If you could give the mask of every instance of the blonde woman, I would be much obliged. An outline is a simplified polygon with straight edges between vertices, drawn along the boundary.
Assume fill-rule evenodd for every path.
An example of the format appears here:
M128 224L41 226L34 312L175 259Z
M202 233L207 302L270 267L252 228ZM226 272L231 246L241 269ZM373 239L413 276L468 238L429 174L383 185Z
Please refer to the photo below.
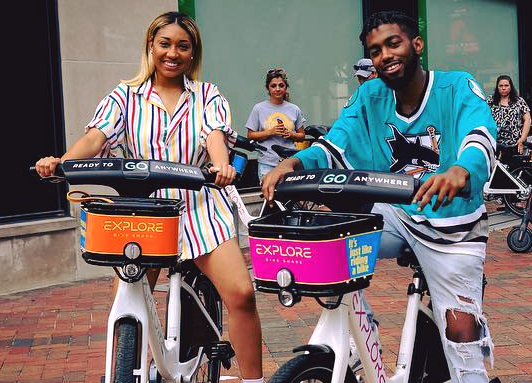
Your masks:
M215 183L222 187L230 183L236 175L229 162L228 145L237 135L232 129L229 104L214 84L198 81L202 58L202 44L199 29L193 20L183 13L169 12L156 17L147 30L139 74L132 79L122 82L100 102L93 118L85 128L85 133L61 158L51 157L42 158L35 165L40 176L52 175L57 164L67 159L88 158L99 155L172 161L201 167L210 162L217 174ZM199 191L168 189L158 191L156 197L182 199L188 204L183 216L182 257L192 259L213 283L220 294L229 312L229 330L231 342L236 352L240 372L244 381L262 382L261 331L251 279L236 239L231 206L225 194L218 190L204 188ZM159 273L158 269L150 274L150 284L153 289Z

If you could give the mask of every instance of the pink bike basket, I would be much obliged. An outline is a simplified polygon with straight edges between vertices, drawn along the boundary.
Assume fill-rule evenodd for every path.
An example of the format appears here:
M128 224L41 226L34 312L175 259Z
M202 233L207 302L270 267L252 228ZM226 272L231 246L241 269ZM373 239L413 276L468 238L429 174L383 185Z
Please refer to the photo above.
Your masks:
M367 287L373 273L381 238L383 223L382 216L377 214L339 213L316 211L286 211L276 213L253 220L249 225L250 252L256 286L259 291L277 293L280 289L277 280L277 273L282 269L288 270L292 276L292 284L289 288L296 289L301 296L323 296L336 295Z

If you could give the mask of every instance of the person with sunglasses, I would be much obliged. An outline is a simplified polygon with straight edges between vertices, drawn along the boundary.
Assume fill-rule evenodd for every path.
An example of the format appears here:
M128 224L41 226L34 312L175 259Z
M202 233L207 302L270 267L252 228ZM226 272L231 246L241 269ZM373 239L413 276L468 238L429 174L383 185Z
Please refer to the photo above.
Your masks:
M357 79L360 85L361 85L365 82L378 76L374 66L372 60L367 58L362 58L353 66L354 70L354 75Z
M281 68L275 68L267 71L266 76L265 86L268 92L269 98L256 104L253 108L246 123L247 133L248 138L259 142L269 150L265 151L259 151L258 162L258 174L259 182L272 169L279 163L281 159L271 148L272 145L280 145L289 148L296 148L295 142L301 142L305 140L304 125L306 121L299 107L294 104L289 102L289 87L288 78L285 70Z

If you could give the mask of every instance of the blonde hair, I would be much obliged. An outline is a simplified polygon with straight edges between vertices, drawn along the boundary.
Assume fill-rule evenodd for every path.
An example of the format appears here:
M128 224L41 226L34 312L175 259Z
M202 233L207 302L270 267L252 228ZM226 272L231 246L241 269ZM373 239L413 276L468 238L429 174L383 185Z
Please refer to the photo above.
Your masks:
M185 74L189 79L193 80L197 79L201 70L202 56L202 44L200 32L198 27L194 20L184 13L176 12L167 12L156 17L149 26L146 33L139 71L137 75L131 79L121 81L125 84L131 86L138 86L144 82L153 75L155 68L151 55L149 54L150 46L159 30L164 27L171 24L177 24L186 31L190 38L192 45L192 60L188 69Z

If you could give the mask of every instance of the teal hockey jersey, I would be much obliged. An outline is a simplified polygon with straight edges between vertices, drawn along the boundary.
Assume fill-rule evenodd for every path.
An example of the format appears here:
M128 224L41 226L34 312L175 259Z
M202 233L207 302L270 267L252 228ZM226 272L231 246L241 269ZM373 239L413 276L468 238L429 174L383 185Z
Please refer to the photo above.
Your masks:
M488 179L495 160L496 126L481 88L470 73L456 71L450 72L429 71L420 105L411 115L405 116L397 113L395 92L379 79L368 81L358 88L344 107L328 134L309 148L296 154L305 168L339 168L386 171L411 174L423 180L436 173L442 173L454 165L462 166L469 172L471 181L471 196L467 198L456 197L451 204L441 207L434 213L429 204L419 213L416 205L400 205L402 221L412 234L421 240L434 244L443 245L464 242L478 243L487 241L488 229L487 214L482 195L482 187ZM433 196L433 203L437 196Z

